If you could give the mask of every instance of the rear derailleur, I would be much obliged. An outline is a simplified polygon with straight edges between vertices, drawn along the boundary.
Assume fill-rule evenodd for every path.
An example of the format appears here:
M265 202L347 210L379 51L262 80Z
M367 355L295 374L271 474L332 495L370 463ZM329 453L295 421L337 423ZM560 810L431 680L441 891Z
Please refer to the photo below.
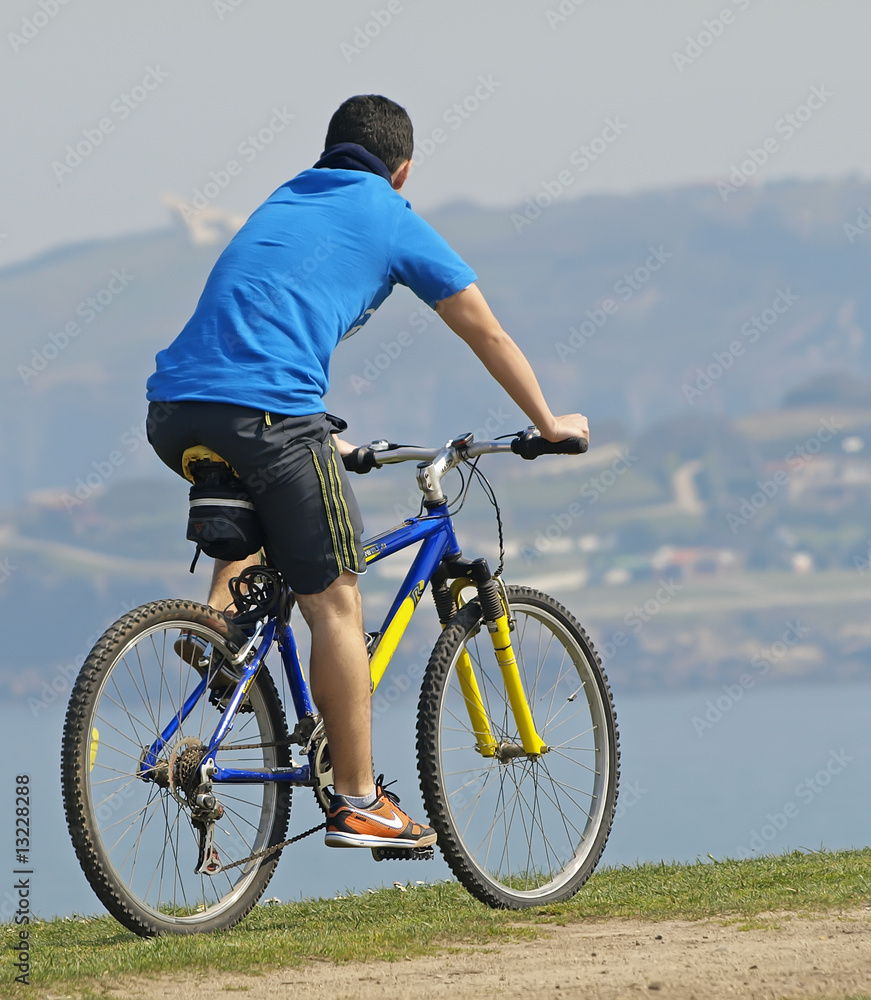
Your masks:
M199 850L195 873L213 876L219 873L223 868L215 843L215 822L221 819L224 813L224 806L218 802L209 783L203 783L195 790L193 807L191 811L191 822L198 835Z
M200 741L192 738L181 739L174 747L167 763L167 786L171 794L188 813L198 839L198 858L194 869L195 873L214 876L224 869L215 843L215 823L224 816L224 808L215 795L210 778L216 769L212 757L203 760L202 755L206 749Z

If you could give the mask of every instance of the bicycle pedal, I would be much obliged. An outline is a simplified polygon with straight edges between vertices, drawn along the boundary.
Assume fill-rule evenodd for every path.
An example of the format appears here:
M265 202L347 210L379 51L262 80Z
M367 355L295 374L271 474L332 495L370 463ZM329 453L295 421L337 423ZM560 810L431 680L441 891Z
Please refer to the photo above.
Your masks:
M375 847L371 848L372 855L375 861L390 860L416 860L425 861L434 859L434 849L431 845L427 847L405 848Z

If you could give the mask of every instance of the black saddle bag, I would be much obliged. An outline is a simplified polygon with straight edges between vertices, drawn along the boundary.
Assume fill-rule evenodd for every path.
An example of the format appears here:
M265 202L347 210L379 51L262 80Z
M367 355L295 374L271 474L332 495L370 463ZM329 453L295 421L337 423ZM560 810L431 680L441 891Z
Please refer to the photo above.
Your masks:
M264 544L263 530L252 501L238 478L226 464L203 459L190 463L190 472L194 482L189 495L190 504L186 538L198 544L191 568L192 572L201 551L213 558L229 561L241 560L258 551Z

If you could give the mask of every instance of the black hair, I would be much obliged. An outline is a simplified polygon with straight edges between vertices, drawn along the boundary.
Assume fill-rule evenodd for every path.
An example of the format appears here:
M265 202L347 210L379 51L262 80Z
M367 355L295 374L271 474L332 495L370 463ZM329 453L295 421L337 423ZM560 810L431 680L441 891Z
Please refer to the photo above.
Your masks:
M405 109L387 98L377 95L357 95L343 102L331 118L325 141L325 148L344 142L356 143L380 159L392 174L404 160L411 160L413 151L413 130L411 121Z

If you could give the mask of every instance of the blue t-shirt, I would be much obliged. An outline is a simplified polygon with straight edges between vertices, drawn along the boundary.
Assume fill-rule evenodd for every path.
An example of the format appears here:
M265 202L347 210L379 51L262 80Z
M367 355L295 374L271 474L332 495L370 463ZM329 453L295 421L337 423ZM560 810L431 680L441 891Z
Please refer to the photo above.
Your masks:
M322 399L329 387L329 359L341 339L359 329L399 282L431 306L475 282L476 274L381 176L356 169L307 169L279 188L255 211L221 254L209 277L192 318L172 344L157 355L157 369L147 382L148 400L230 402L290 416L324 412Z

